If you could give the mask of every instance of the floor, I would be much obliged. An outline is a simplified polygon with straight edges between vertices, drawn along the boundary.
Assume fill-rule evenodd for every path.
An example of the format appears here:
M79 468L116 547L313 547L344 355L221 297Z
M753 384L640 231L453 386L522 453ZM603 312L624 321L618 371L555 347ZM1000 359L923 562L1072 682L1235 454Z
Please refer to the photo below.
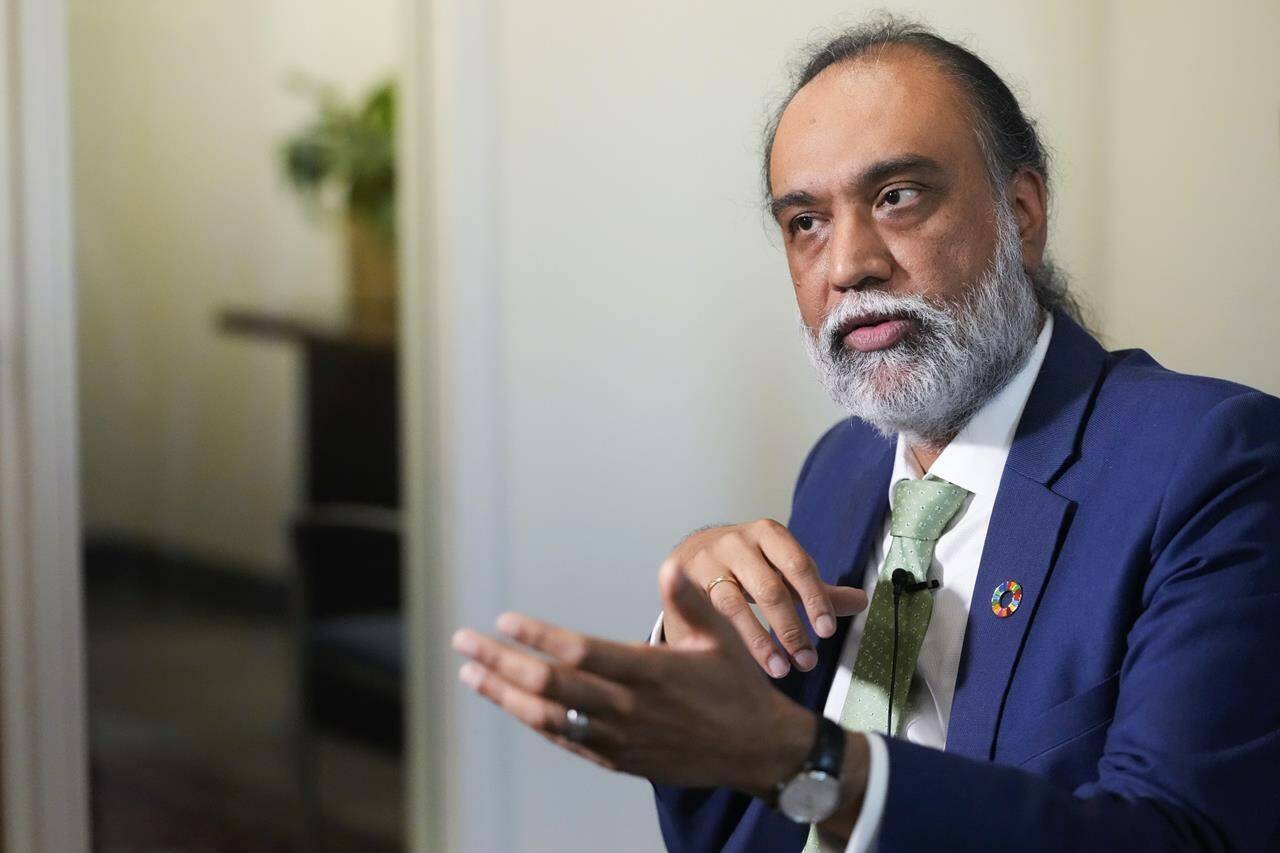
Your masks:
M402 849L402 774L398 758L329 737L319 738L316 756L322 817L307 833L294 762L292 651L283 619L230 614L225 607L209 609L169 596L91 584L87 602L92 798L96 849L105 853L203 853L214 851L393 851Z

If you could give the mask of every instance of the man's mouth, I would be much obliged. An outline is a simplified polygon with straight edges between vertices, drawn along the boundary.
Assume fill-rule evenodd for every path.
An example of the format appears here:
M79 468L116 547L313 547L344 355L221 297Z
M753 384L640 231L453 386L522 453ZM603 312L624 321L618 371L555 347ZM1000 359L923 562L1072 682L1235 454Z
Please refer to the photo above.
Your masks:
M860 352L870 352L889 348L900 342L910 331L916 320L912 318L898 315L876 314L853 318L838 328L837 335L844 345Z

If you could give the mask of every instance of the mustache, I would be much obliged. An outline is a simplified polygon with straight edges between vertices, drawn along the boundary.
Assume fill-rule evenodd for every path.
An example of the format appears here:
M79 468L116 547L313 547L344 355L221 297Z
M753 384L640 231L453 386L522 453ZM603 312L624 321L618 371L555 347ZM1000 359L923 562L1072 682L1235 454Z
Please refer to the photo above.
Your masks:
M954 320L945 308L933 303L919 295L893 295L878 291L850 291L824 316L820 329L810 331L816 341L828 347L842 349L841 339L855 327L892 318L916 320L923 330L932 327L953 325Z

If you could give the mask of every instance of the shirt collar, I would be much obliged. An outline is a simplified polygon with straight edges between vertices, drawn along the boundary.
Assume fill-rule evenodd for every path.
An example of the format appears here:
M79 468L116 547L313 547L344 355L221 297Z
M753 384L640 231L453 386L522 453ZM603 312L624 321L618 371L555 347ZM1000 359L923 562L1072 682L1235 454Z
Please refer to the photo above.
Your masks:
M894 487L899 480L930 478L941 479L959 486L976 495L980 494L995 497L1018 423L1047 351L1053 328L1053 315L1048 313L1031 352L1021 368L1007 384L982 406L961 431L945 448L927 472L921 472L903 437L897 439L894 466L889 486L890 506Z

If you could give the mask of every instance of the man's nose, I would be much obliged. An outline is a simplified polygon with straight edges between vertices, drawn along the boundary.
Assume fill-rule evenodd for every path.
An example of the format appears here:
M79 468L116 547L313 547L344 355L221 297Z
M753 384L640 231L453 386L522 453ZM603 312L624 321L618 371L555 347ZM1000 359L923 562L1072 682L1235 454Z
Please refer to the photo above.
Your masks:
M830 289L839 291L870 286L887 282L891 277L893 264L892 255L868 212L851 212L833 223L833 233L828 244L829 260L828 264Z

